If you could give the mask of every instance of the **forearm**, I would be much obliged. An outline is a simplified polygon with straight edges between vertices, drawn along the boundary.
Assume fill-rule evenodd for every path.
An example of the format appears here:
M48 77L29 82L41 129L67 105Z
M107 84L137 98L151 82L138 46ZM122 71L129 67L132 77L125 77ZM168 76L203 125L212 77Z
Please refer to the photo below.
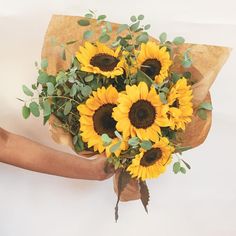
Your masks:
M73 178L86 179L96 179L96 168L94 168L94 162L92 161L86 160L80 157L62 152L57 151L32 141L28 139L5 131L1 129L0 132L0 161L9 164L13 165L30 170L49 174L67 177Z

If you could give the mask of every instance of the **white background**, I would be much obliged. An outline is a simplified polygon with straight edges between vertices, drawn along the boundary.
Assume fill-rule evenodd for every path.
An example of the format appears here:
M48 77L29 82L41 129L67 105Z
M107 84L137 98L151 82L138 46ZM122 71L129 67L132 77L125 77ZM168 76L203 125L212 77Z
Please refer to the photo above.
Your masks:
M155 180L149 181L151 200L149 207L149 216L145 214L140 202L121 203L120 208L120 218L118 223L114 224L114 214L115 196L113 192L111 179L104 182L74 180L31 172L4 164L0 164L0 236L32 236L125 235L196 236L236 236L236 159L235 152L236 114L235 110L236 96L235 90L236 84L235 68L236 64L236 54L234 49L230 58L223 68L211 90L214 108L213 123L210 133L205 143L199 147L184 154L184 159L191 164L192 169L186 176L173 174L170 167L166 174ZM37 74L34 65L34 61L39 60L44 34L51 15L57 13L77 15L83 15L89 8L108 15L111 21L126 22L130 15L143 13L146 17L146 22L152 24L151 34L156 37L163 31L169 32L170 39L177 35L183 35L189 42L222 45L236 48L236 9L235 0L216 1L212 0L170 0L166 1L150 0L122 1L116 0L83 0L79 1L71 0L44 0L38 1L28 0L0 0L0 126L9 130L28 137L39 142L61 150L69 150L53 143L48 134L47 127L43 127L41 120L33 118L26 121L21 118L21 103L17 101L15 97L24 97L21 88L22 83L29 85L34 82Z

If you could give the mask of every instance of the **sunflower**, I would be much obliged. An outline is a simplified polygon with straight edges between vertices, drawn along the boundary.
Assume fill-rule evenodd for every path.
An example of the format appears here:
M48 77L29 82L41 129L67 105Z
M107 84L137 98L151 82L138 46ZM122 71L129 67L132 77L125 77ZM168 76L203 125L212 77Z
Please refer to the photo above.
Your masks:
M88 143L89 148L93 146L94 150L102 153L105 149L110 147L104 147L102 139L102 134L107 134L112 140L112 144L118 143L118 139L115 135L116 125L116 121L112 117L113 108L117 105L118 93L114 87L110 85L107 89L105 87L99 88L96 92L94 91L92 95L88 98L85 104L80 104L77 108L80 114L80 130L82 131L81 135L84 142ZM117 156L121 150L125 148L125 144L122 142L120 149L116 151Z
M120 56L121 47L116 47L118 48L114 51L108 47L104 44L98 42L94 45L86 41L84 47L80 46L79 51L80 52L77 52L76 56L78 60L81 64L81 70L86 72L90 72L96 74L100 74L108 78L113 78L117 76L121 75L125 72L124 71L125 60L123 56Z
M171 89L167 99L169 106L170 106L168 114L171 123L170 127L172 130L176 129L180 129L185 130L185 125L190 122L191 122L191 117L193 113L193 110L192 97L193 99L191 86L187 84L187 79L183 77L183 78L179 79L177 82Z
M137 58L137 62L138 68L146 74L157 83L162 83L168 76L169 67L170 67L172 63L169 52L168 52L166 47L161 47L157 44L154 42L150 42L150 41L145 44L141 44L141 49L139 53Z
M117 121L116 128L118 131L122 132L124 137L133 137L137 136L141 139L149 139L155 142L161 132L160 127L165 127L169 126L169 121L167 115L168 109L168 105L163 105L154 87L151 87L149 91L147 84L143 82L140 82L139 85L126 86L126 91L119 94L118 102L118 106L113 109L114 111L112 117Z
M130 165L128 166L127 171L130 172L130 173L133 178L135 177L140 178L144 181L146 179L151 178L155 178L157 177L166 170L166 165L170 163L172 159L172 154L174 150L174 148L169 144L169 140L165 137L161 137L152 147L150 150L143 150L141 149L139 154L137 154Z

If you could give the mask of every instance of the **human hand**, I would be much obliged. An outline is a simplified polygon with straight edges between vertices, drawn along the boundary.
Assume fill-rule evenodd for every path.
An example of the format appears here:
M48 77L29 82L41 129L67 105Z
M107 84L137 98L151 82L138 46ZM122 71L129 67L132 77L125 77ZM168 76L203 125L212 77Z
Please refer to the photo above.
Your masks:
M130 181L121 193L120 197L120 201L126 202L127 201L137 200L140 199L140 194L138 181L135 179L131 179ZM118 195L118 181L120 173L121 172L117 171L113 178L114 190L117 195Z

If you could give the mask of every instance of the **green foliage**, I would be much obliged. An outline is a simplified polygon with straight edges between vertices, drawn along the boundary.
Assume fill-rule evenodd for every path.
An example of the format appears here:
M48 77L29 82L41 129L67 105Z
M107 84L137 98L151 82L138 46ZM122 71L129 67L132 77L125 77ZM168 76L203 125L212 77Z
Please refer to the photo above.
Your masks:
M107 134L102 134L101 139L102 137L103 145L106 146L107 146L111 144L112 140Z
M48 66L48 61L45 57L45 59L42 59L41 62L41 67L42 69L46 69Z
M185 39L183 37L179 36L177 37L175 37L173 41L174 44L177 45L183 44L185 41Z
M88 30L83 33L83 37L86 41L87 40L93 36L93 31L89 30Z
M186 50L183 55L183 59L181 63L184 68L188 68L191 67L192 63L192 61L189 55L189 50Z
M23 84L22 89L25 95L33 97L34 93L25 85L24 86Z
M140 144L141 147L146 150L150 150L152 147L152 142L148 140L143 140Z
M30 108L25 105L22 107L22 115L24 119L27 119L30 115Z
M135 146L134 147L138 145L139 145L139 144L140 141L138 137L133 137L128 140L128 144L131 146Z
M82 26L86 26L90 25L90 21L87 19L80 19L78 22L79 25Z
M55 88L53 84L54 83L48 82L46 83L47 87L47 93L49 96L54 94Z
M66 116L70 113L72 108L72 104L70 100L65 103L64 111L64 115Z
M144 82L149 86L151 86L154 82L150 77L143 72L143 71L140 70L138 71L136 76L138 77L136 78L138 83L140 82Z
M167 95L163 92L160 92L159 94L161 102L164 104L167 104L168 102L166 96Z
M39 105L35 102L31 102L29 105L30 110L32 114L36 117L39 117L40 116Z
M106 34L102 34L99 38L99 42L104 43L108 42L110 39L110 35L109 35L105 33Z
M118 141L118 142L110 147L110 152L114 153L116 151L120 148L121 142L122 141Z
M166 42L167 38L167 33L164 32L160 34L159 39L162 45L163 44Z
M200 104L197 111L197 115L203 120L206 120L207 118L207 111L209 111L213 110L212 104L209 102L204 102Z
M209 111L213 110L212 104L209 102L204 102L199 105L199 109L200 109L211 110Z
M173 166L173 170L176 175L180 170L181 166L180 162L175 162Z
M43 103L43 108L42 106L43 110L43 114L45 118L46 117L50 115L51 113L51 106L48 100L44 100Z

